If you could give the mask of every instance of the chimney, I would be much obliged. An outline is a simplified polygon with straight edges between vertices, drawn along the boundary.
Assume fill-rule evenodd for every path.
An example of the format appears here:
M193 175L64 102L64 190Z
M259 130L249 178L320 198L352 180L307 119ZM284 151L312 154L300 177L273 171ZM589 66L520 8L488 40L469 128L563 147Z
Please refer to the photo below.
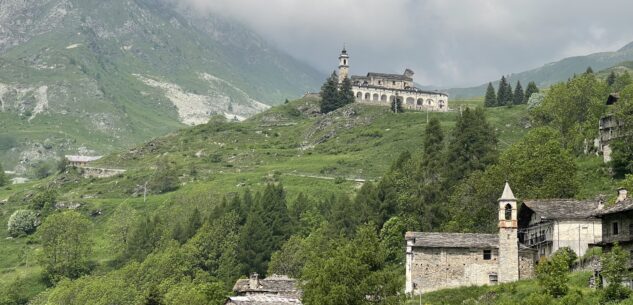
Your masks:
M618 195L616 201L616 203L618 203L626 200L627 199L628 191L624 188L619 188L618 191Z
M249 281L249 288L252 289L258 289L260 285L259 284L258 273L254 273L256 272L252 273L251 273Z

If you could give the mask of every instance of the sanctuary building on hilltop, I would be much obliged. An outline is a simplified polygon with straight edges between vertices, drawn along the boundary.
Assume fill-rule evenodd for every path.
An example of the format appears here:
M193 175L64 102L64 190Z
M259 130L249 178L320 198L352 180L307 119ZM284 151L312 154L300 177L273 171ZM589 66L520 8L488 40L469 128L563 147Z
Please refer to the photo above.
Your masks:
M365 76L349 76L349 55L344 47L339 57L339 70L338 72L339 84L346 78L350 78L356 102L385 106L390 106L394 100L400 101L404 109L435 111L445 112L449 110L448 101L448 94L436 91L427 91L416 88L413 79L414 72L407 68L402 75L398 74L376 73L370 72Z

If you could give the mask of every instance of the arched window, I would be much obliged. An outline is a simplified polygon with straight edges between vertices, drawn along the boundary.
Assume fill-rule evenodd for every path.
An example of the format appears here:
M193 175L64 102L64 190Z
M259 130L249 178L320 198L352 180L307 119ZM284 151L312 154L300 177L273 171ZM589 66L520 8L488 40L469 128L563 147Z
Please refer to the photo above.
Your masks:
M366 100L370 100L371 94L369 93L365 93L365 95L364 99Z
M414 105L414 98L412 97L408 97L406 100L406 104L409 105Z
M387 95L383 94L381 97L381 101L387 101Z
M375 93L373 95L373 99L374 101L378 101L379 99L379 94Z
M505 207L505 220L511 220L512 216L512 208L511 204L507 204Z
M424 99L421 98L417 99L417 104L418 106L422 106L423 104L423 100Z
M343 61L344 66L345 65L347 65L347 61L345 58Z
M363 95L362 92L359 91L358 93L357 91L356 98L360 100L360 98L361 100Z

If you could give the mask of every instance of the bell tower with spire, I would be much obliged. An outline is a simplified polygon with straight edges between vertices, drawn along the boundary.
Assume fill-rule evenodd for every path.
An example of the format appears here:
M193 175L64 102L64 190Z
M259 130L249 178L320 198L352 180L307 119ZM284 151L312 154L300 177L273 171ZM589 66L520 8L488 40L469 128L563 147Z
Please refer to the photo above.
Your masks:
M347 77L349 77L349 56L345 47L344 46L339 57L339 69L338 78L339 84Z
M498 280L500 283L518 281L519 279L518 229L517 212L517 199L515 198L508 182L506 182L501 196L498 201L499 207L499 213L498 215L499 221L498 225L499 229L499 261Z

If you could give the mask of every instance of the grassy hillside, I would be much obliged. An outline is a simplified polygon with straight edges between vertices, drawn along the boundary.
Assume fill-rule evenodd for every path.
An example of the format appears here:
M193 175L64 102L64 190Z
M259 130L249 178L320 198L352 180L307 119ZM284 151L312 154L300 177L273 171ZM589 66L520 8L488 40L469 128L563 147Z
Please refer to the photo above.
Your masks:
M461 108L481 106L483 101L479 99L454 101L451 106L455 111L444 113L409 112L394 114L384 107L353 104L326 115L318 114L318 99L302 99L278 106L242 122L227 122L224 118L216 117L206 124L181 130L131 149L112 154L94 164L101 167L127 169L126 174L104 179L86 179L74 170L28 184L0 188L0 201L6 199L7 203L0 206L0 223L5 224L14 210L28 208L29 198L44 187L52 187L58 190L58 203L80 203L79 211L91 217L94 226L91 235L95 245L93 258L99 269L94 272L104 272L114 267L109 263L115 258L109 250L107 230L110 216L121 203L128 203L142 215L151 215L161 212L174 216L169 222L184 222L194 207L207 214L223 200L224 196L243 193L245 189L260 191L271 181L282 182L291 202L301 193L318 202L337 194L354 194L364 180L378 180L403 151L417 152L422 149L427 118L438 117L445 133L448 137ZM0 240L0 286L6 285L17 277L25 279L33 293L43 289L39 266L34 263L39 247L37 235L26 238ZM498 135L500 148L505 149L528 133L526 105L521 106L486 109L486 117ZM611 186L599 157L591 157L581 162L584 196L592 196L599 192L609 191ZM162 175L161 168L166 164L178 177L180 189L162 195L150 189L146 202L143 197L144 184ZM7 236L6 225L1 225L0 236Z

